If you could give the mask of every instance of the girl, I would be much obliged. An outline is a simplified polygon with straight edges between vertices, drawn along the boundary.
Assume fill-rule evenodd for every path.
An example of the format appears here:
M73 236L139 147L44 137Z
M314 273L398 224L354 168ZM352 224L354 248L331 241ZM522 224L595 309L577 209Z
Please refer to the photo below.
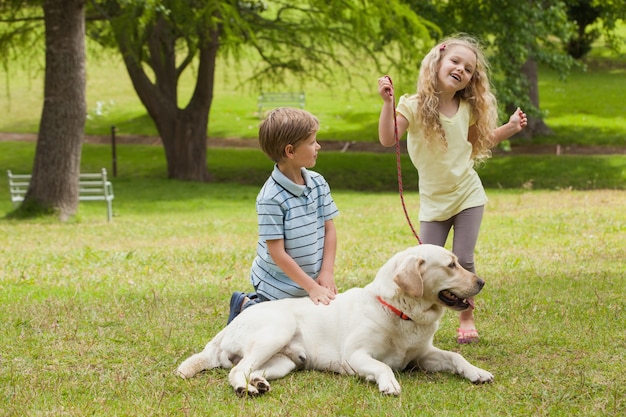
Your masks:
M378 78L378 89L383 101L379 122L379 140L382 145L388 147L395 145L394 122L394 109L397 113L398 138L408 131L407 140L408 153L419 174L420 211L419 211L421 242L444 246L451 228L454 228L452 251L457 255L462 266L474 273L474 251L487 198L474 164L491 156L490 148L521 131L527 124L527 115L518 108L504 125L497 127L497 106L495 97L490 91L487 61L476 40L465 36L447 38L435 46L422 61L415 95L405 95L400 98L397 109L393 108L393 86L389 77ZM477 341L479 336L474 324L473 307L461 313L457 337L457 343L469 343Z

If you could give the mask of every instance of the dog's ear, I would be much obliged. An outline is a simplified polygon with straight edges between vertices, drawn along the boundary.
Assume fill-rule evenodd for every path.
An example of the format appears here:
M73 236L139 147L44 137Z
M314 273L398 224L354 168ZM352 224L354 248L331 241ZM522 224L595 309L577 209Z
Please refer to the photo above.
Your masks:
M422 258L411 256L406 259L401 263L399 268L394 277L394 281L398 286L402 290L414 298L420 298L423 294L423 280L420 271L421 265L426 261Z

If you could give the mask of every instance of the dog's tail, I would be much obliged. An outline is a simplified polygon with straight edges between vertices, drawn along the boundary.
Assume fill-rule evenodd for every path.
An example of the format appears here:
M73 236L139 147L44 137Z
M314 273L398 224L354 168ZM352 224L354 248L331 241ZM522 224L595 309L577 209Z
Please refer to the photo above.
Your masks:
M211 342L205 347L204 350L189 357L180 364L176 371L177 375L185 379L190 378L202 371L215 368L222 366L219 360L219 355L217 351L218 347L215 343Z

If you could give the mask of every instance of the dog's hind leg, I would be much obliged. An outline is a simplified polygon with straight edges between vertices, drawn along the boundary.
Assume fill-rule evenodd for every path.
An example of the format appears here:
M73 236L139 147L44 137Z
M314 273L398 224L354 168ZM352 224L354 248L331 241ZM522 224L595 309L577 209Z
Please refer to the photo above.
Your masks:
M202 371L219 367L230 368L232 365L231 359L223 356L227 354L217 346L215 340L206 345L204 350L191 356L182 362L177 369L177 374L183 378L190 378Z
M236 391L240 397L246 394L251 395L261 394L270 391L270 385L268 381L280 378L286 375L295 369L298 365L288 357L283 354L277 354L268 361L257 370L250 373L248 379L248 386L247 390L240 389ZM257 392L251 391L251 386L256 388Z
M263 365L256 371L250 375L261 375L268 380L273 380L281 378L285 376L297 368L299 366L292 359L282 354L278 354L273 357Z
M255 340L247 347L240 361L234 366L229 374L229 381L236 393L240 396L260 394L269 390L268 379L274 379L284 376L297 366L295 362L283 352L290 352L289 346L295 334L295 325L289 327L289 323L284 323L285 325L271 335L265 335ZM256 389L258 384L261 390Z
M252 354L245 356L237 365L233 367L229 374L229 381L238 396L253 395L258 395L270 390L270 385L267 381L273 379L280 378L295 369L296 365L292 360L275 350L269 358L259 356Z
M192 377L198 373L204 370L212 368L210 359L203 351L198 353L191 356L181 363L177 369L177 374L181 377L186 379Z

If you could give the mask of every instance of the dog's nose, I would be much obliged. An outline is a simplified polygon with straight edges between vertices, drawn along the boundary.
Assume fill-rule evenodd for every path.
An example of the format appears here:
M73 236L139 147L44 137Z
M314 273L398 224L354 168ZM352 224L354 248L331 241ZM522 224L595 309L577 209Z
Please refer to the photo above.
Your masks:
M482 289L485 284L485 281L482 279L478 277L477 278L477 284L480 289Z

